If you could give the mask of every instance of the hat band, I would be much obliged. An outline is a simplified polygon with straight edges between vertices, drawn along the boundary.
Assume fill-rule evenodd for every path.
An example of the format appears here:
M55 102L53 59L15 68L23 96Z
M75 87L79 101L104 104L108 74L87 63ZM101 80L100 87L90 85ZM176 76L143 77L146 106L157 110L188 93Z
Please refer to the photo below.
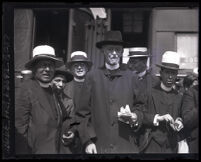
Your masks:
M179 68L179 65L171 63L162 63L162 65L169 67L175 68Z
M41 54L39 55L35 55L34 58L43 56L52 57L56 58L55 55L47 54Z
M89 61L87 58L81 55L76 55L72 57L71 60L72 61Z

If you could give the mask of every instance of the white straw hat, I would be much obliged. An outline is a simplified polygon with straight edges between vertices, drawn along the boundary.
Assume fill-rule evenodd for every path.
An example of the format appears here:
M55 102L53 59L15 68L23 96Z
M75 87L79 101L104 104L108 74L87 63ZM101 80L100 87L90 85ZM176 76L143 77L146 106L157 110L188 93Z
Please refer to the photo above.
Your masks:
M179 70L180 61L180 57L179 53L172 51L167 51L163 54L161 64L156 64L156 66L166 68L175 70Z
M31 69L36 62L42 59L47 59L51 60L55 62L55 66L58 67L62 65L63 64L63 60L60 58L58 58L56 57L54 48L48 45L38 45L40 46L36 46L33 50L32 56L33 56L31 60L26 63L25 66L27 69Z

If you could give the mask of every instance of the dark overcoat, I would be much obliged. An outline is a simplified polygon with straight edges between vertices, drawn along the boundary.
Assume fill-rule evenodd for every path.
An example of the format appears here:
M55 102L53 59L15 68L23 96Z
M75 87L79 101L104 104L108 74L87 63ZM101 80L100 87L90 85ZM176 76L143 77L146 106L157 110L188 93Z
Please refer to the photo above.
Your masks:
M154 126L153 124L154 118L156 114L162 115L169 114L173 117L174 121L177 117L181 117L181 101L182 97L177 91L173 90L169 92L165 92L164 90L161 90L160 83L158 84L152 88L148 104L150 104L144 113L143 125L142 128L146 128L147 130L146 134L143 137L143 141L141 141L140 146L140 150L141 152L150 153L176 153L177 151L177 143L179 139L179 133L175 132L170 126L169 124L164 121L159 123L159 126Z
M199 121L198 117L199 112L198 107L199 103L198 96L198 86L196 86L189 89L189 90L184 93L182 103L182 116L184 123L184 129L185 139L186 137L189 145L189 149L190 153L198 153L199 134L198 125L198 121Z
M130 106L132 112L136 112L138 116L139 124L140 128L142 117L141 110L144 105L144 99L143 94L138 91L137 77L132 74L129 70L124 70L120 69L116 70L112 73L108 70L104 68L99 68L90 71L87 75L83 87L83 91L81 91L81 95L77 113L76 114L77 120L81 122L79 129L79 133L82 141L85 145L90 139L96 139L93 141L96 145L98 153L137 153L138 149L135 142L135 138L133 136L133 131L130 126L126 124L119 121L117 117L117 112L120 111L120 107L128 105Z
M35 79L30 79L25 81L21 87L18 97L16 95L15 118L15 124L16 130L19 136L23 138L25 142L19 147L28 147L32 149L30 153L35 154L58 154L59 152L61 140L62 114L58 113L59 114L55 113L56 104L50 104L50 103L43 89ZM53 103L57 101L54 99Z

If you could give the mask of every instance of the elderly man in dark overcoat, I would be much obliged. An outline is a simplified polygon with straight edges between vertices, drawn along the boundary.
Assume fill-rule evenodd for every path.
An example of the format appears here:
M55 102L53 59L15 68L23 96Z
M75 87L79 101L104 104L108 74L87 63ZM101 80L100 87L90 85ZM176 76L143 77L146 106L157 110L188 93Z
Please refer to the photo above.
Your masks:
M15 124L17 135L24 139L24 143L21 143L20 148L23 147L30 148L30 154L57 154L60 152L61 136L62 111L58 104L58 102L54 96L52 88L50 84L53 77L55 73L55 68L63 65L62 59L56 57L54 48L50 46L46 45L41 45L33 48L33 58L25 64L26 68L32 71L33 77L23 82L18 96L16 96L15 115ZM20 152L24 154L26 152Z
M143 94L138 91L137 78L132 72L121 68L121 59L125 43L122 41L122 37L120 31L109 31L105 33L104 40L96 43L96 45L101 51L105 58L104 66L90 71L87 75L81 93L81 97L76 114L77 120L80 124L78 127L79 134L84 147L85 152L90 154L95 153L101 154L108 153L137 153L138 151L133 134L133 131L137 131L140 127L142 118L141 110L144 105ZM118 113L126 109L131 112L121 120L118 117Z
M147 108L144 112L143 124L143 128L147 129L147 133L143 135L144 140L140 144L140 152L147 153L177 153L177 147L180 140L180 135L183 125L181 115L181 101L182 97L173 87L178 73L180 61L180 57L178 53L171 51L166 51L162 57L162 63L157 65L160 69L160 79L162 80L151 89L151 95L149 96Z

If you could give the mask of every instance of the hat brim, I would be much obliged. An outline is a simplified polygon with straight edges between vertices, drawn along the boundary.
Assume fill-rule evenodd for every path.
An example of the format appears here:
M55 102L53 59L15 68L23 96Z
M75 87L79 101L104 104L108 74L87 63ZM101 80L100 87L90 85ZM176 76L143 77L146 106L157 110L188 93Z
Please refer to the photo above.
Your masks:
M132 58L145 57L150 57L150 55L137 55L129 56L128 54L128 57Z
M124 48L126 45L126 43L122 41L99 41L101 42L97 42L96 45L97 48L100 48L104 45L110 44L113 45L122 45Z
M56 68L62 66L63 65L63 61L61 59L49 56L44 56L46 55L42 56L39 56L32 59L25 64L25 68L30 69L34 66L37 61L42 60L51 60L55 62L55 66Z
M157 67L169 69L176 70L181 70L179 68L167 66L159 64L156 64Z
M76 61L71 61L67 62L66 67L69 68L75 63L80 62L86 63L89 69L92 67L92 62L88 60L84 60L80 59L81 60L77 59Z
M65 76L66 80L66 82L69 82L73 80L74 76L69 72L68 71L56 70L55 72L55 76L60 75L61 75Z

